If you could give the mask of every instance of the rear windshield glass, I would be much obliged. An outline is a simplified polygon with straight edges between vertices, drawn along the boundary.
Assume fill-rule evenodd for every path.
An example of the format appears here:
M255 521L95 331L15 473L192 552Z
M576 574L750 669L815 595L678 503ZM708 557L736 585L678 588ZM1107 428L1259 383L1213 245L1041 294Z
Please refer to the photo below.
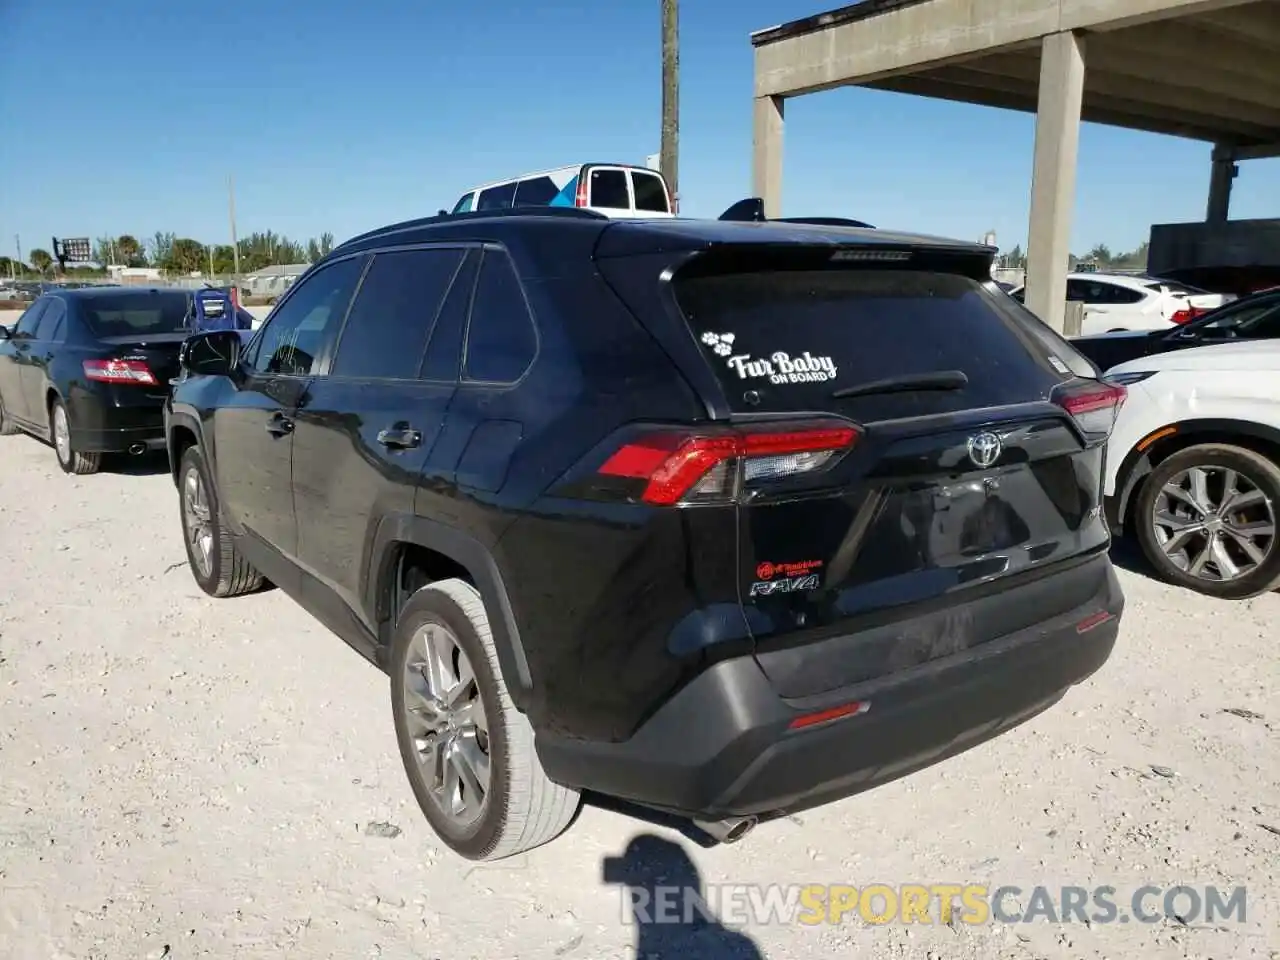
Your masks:
M718 375L732 409L743 411L835 411L859 419L880 419L1043 399L1054 384L1092 368L1063 340L994 287L956 274L888 269L828 269L717 274L676 280L676 297L706 357ZM832 395L847 388L891 378L956 370L965 373L969 384L958 391L919 391L844 399Z
M183 294L138 293L103 297L91 297L81 300L81 313L91 333L97 337L110 337L181 332L186 329L190 303L189 297Z
M638 211L659 212L665 213L669 212L667 197L664 181L655 175L633 171L633 186L635 197L635 206Z
M1158 291L1162 288L1171 293L1189 296L1198 296L1206 294L1207 291L1178 282L1172 281L1156 280L1146 284L1147 289Z

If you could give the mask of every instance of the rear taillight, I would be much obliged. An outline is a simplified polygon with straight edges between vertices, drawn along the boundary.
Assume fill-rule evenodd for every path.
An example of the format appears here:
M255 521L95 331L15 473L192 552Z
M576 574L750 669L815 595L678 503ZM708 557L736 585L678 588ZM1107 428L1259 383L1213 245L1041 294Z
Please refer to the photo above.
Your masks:
M159 383L146 363L141 361L112 359L113 360L87 360L83 362L83 368L86 379L109 383L125 383L147 385L155 385Z
M1110 435L1121 407L1127 395L1127 390L1124 385L1106 381L1088 381L1083 386L1069 385L1054 395L1053 400L1071 415L1083 433L1092 438L1104 438Z
M576 189L574 206L580 208L584 208L588 207L589 184L589 172L584 171L584 175L579 176Z
M597 469L597 476L635 483L634 498L656 506L731 501L743 484L787 479L825 469L855 444L859 432L850 425L824 424L783 429L743 429L702 433L657 428L629 439L617 448Z

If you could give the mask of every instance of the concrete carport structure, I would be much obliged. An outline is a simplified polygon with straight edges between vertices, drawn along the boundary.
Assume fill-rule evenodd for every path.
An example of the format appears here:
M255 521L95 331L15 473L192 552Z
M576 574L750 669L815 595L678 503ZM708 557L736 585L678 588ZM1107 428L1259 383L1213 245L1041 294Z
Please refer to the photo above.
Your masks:
M763 198L767 217L779 214L782 180L783 103L786 98L849 84L985 105L1037 113L1031 198L1026 304L1059 331L1063 325L1080 120L1199 139L1214 144L1206 220L1225 220L1237 160L1280 155L1280 0L866 0L858 4L754 33L755 71L753 180L755 194Z

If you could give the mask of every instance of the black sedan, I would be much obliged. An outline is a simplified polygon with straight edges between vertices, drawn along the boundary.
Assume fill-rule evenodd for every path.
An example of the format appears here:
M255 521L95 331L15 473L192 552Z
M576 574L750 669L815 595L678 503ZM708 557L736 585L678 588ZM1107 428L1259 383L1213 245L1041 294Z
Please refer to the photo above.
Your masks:
M102 454L127 452L133 455L164 448L163 413L171 379L179 373L178 349L191 332L191 293L176 289L86 288L50 290L38 298L11 329L0 327L0 435L22 431L52 442L61 468L67 473L88 474L98 471Z
M1071 338L1072 345L1103 372L1123 362L1174 350L1252 339L1280 338L1280 288L1266 291L1241 298L1203 314L1191 322L1175 328L1155 331L1129 331Z

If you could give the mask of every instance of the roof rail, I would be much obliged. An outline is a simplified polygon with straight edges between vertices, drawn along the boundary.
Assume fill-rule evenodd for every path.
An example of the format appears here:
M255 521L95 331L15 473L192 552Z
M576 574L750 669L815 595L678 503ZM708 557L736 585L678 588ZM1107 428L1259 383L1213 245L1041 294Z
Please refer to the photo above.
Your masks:
M558 207L531 205L452 214L442 211L435 216L404 221L384 226L348 239L335 248L335 252L356 243L382 235L422 227L446 223L490 220L514 217L544 217L574 219L608 220L608 216L593 210L574 207Z
M839 226L875 229L870 223L848 218L824 217L801 217L775 218L769 221L764 212L764 203L761 198L751 197L738 201L723 212L718 219L722 221L749 222L774 222L831 226Z

